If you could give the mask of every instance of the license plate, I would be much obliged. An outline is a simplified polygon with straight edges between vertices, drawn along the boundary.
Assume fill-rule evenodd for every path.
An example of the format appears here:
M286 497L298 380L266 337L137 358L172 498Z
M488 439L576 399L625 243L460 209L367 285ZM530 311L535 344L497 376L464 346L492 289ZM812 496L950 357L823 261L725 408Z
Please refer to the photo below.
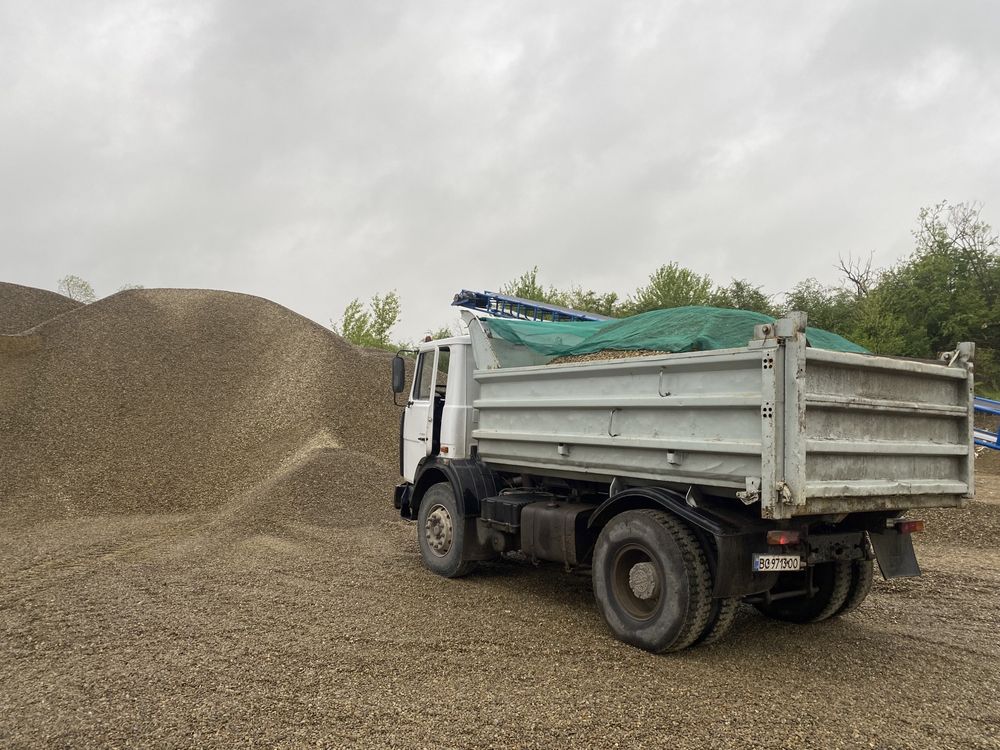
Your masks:
M797 571L802 569L802 562L800 557L796 555L754 554L752 563L754 571L761 572L772 572Z

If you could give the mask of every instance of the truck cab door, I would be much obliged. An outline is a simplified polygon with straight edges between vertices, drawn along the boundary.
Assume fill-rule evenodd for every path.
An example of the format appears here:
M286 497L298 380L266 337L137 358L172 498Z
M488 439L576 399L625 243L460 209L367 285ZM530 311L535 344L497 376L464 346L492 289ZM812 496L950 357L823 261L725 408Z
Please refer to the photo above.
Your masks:
M419 353L414 375L412 389L405 411L402 430L403 466L403 477L409 481L413 482L418 462L431 453L433 436L435 362L437 350L433 349Z

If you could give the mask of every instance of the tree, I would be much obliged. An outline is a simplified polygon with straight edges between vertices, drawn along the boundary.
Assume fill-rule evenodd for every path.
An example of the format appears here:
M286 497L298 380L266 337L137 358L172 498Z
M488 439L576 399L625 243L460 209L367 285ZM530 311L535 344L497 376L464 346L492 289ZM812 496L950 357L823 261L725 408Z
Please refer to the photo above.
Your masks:
M656 309L670 308L691 305L711 305L713 284L710 277L697 274L689 269L681 267L677 263L672 262L661 266L650 275L648 284L637 289L635 293L624 305L628 314L636 314Z
M998 255L1000 251L1000 238L989 223L982 219L982 203L961 203L954 205L944 201L934 206L921 209L918 216L918 227L914 232L918 254L944 252L961 260L967 270L984 289L995 298L1000 289L996 274Z
M855 324L856 312L856 298L845 288L825 285L814 278L809 278L796 284L785 296L784 312L797 311L805 311L810 326L832 331L848 337Z
M390 350L395 348L389 337L391 329L396 325L400 316L400 304L398 295L394 290L382 295L377 294L372 297L367 310L359 299L355 298L346 307L339 323L330 322L333 330L347 340L357 345Z
M717 307L754 311L774 317L778 315L779 311L771 296L766 294L760 286L756 286L744 279L733 279L728 286L717 288L712 294L710 304Z
M857 301L851 319L851 328L835 331L875 353L894 355L905 350L905 322L894 307L891 294L877 287Z
M120 291L137 290L146 288L143 285L131 283L126 283L119 287L117 291L122 292Z
M57 289L60 294L82 303L87 304L94 302L96 299L96 295L90 283L80 277L73 275L66 275L59 280Z
M600 293L593 290L585 290L580 286L574 286L567 290L559 290L551 286L546 289L538 280L538 267L536 266L510 282L503 285L499 291L504 294L549 304L610 316L615 315L619 297L616 292Z
M537 279L538 273L538 267L534 266L533 268L525 272L514 280L503 285L500 290L502 294L519 297L540 302L550 302L548 295Z
M899 319L900 340L896 354L930 358L940 351L951 349L959 341L967 340L977 342L976 368L977 382L981 387L994 390L1000 386L997 358L1000 345L1000 238L983 219L979 205L942 203L920 211L914 236L917 247L912 255L884 273L875 293L882 299L882 304Z
M593 290L585 290L579 286L574 286L569 291L556 294L554 300L555 304L581 311L590 312L611 317L615 317L618 312L618 294L614 292L604 293L599 293Z
M453 330L451 326L443 326L433 330L429 331L428 334L433 340L448 338L458 335Z
M862 299L877 285L879 274L877 270L872 268L874 253L870 253L864 261L855 258L849 254L846 260L840 255L838 259L838 267L847 282L854 287L854 294L857 299Z

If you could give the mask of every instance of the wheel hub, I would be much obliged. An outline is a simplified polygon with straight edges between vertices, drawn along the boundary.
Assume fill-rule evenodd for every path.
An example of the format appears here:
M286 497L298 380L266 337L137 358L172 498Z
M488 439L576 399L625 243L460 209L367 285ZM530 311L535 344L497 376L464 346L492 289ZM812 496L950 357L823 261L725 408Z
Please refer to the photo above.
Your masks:
M641 544L634 543L626 545L617 551L611 563L611 587L614 598L629 615L637 620L648 620L654 616L660 605L663 592L663 584L659 567L654 561L650 550Z
M451 547L454 539L454 528L451 515L443 505L438 504L433 507L427 517L424 532L426 540L430 549L435 555L443 557L447 554Z
M633 594L640 600L649 600L656 596L658 588L658 582L655 567L651 562L641 562L633 565L629 572L629 586Z

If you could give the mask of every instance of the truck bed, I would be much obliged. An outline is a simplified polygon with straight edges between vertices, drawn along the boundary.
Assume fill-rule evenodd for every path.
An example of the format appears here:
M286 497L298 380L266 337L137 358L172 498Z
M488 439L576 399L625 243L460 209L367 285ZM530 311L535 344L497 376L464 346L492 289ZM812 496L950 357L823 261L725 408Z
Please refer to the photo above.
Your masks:
M804 337L763 338L743 348L587 362L476 370L479 397L474 403L472 436L482 459L498 469L609 481L613 478L698 488L717 495L759 503L762 517L773 518L892 509L963 506L973 494L972 373L963 363L930 362L807 348Z

